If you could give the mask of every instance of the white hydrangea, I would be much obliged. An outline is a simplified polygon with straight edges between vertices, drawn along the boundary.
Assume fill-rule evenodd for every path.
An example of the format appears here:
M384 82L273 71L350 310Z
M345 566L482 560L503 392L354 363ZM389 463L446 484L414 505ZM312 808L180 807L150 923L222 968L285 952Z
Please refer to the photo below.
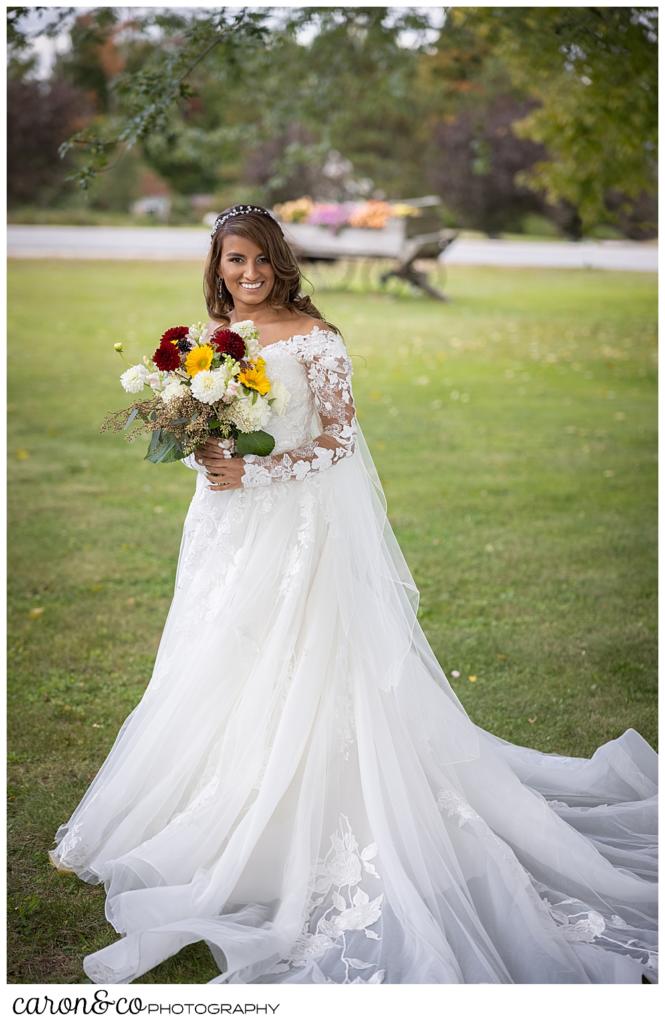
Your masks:
M271 405L272 411L281 416L285 412L291 398L291 394L281 381L275 380L272 384L270 397L274 399Z
M188 387L181 381L176 379L168 382L162 391L160 396L163 402L167 403L176 398L185 396L188 392Z
M146 383L148 375L148 371L145 365L137 364L122 373L120 379L122 386L126 392L135 393L142 391Z
M253 402L249 397L237 399L232 408L232 418L240 431L249 432L262 428L267 422L270 417L271 410L268 401L260 395Z
M192 394L197 400L209 404L213 404L221 399L224 395L227 385L227 376L223 369L215 370L203 370L198 372L192 380L191 389Z

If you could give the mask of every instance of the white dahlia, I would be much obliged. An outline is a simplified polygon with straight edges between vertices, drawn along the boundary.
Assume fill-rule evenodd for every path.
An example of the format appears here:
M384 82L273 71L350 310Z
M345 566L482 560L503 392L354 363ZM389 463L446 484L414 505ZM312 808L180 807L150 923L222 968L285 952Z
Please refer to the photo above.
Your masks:
M137 364L122 373L120 379L122 386L126 392L133 393L137 393L143 390L147 380L148 374L147 368L141 364Z
M192 395L198 400L207 404L213 404L222 399L226 390L227 377L223 370L201 370L196 374L192 380L191 389Z

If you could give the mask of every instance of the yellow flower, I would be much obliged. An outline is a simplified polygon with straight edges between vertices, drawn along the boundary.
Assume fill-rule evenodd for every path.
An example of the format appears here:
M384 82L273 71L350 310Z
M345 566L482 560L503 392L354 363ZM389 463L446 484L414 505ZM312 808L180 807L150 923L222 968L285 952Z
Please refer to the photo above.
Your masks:
M185 368L190 377L194 377L199 372L210 368L214 355L212 347L205 345L200 345L193 348L188 354L185 361Z
M242 370L239 374L237 379L248 388L256 390L259 394L264 395L270 390L271 383L265 372L265 358L259 357L246 369Z

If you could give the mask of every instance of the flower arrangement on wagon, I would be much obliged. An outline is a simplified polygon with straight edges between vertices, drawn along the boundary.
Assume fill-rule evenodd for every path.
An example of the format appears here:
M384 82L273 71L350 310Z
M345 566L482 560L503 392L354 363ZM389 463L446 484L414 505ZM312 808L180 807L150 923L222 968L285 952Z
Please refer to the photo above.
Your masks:
M219 438L230 454L266 456L273 450L276 441L264 428L273 410L280 415L285 409L291 396L281 382L268 379L265 360L260 356L259 334L252 320L245 320L218 329L204 342L205 325L201 322L188 326L171 327L163 333L151 360L144 356L142 362L127 369L119 378L125 392L138 394L149 387L152 397L135 401L130 407L107 415L101 430L127 430L129 441L140 432L152 431L146 459L155 463L176 461L192 453L211 436ZM116 343L115 350L122 354L122 343Z

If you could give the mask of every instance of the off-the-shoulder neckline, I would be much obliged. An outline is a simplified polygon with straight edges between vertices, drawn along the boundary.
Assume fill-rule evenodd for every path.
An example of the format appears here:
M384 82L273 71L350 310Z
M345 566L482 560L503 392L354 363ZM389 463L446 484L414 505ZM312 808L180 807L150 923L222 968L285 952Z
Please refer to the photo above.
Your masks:
M327 328L322 328L316 325L308 332L299 334L299 333L294 334L286 338L275 341L259 347L261 352L269 348L286 344L297 339L305 339L316 333L327 334L333 337L341 338L340 334ZM229 324L229 329L232 329L233 324Z
M339 337L339 335L327 328L322 328L315 324L314 327L308 332L301 334L294 334L286 338L260 346L260 350L262 351L269 348L288 343L296 339L305 339L317 332L334 336Z

